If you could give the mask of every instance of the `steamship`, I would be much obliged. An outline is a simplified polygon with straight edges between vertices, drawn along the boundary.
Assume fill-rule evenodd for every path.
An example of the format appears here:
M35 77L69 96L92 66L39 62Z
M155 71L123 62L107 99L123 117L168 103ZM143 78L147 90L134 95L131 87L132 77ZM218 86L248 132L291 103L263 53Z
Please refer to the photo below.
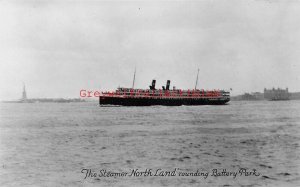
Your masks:
M174 88L170 90L170 80L167 80L166 86L162 86L162 89L156 89L156 80L152 80L152 83L149 87L149 89L134 89L135 73L134 76L133 84L132 88L127 88L119 87L116 91L112 92L102 92L99 98L99 102L100 106L110 105L129 106L141 106L162 105L169 106L192 105L224 105L230 101L230 92L223 90L201 90L196 88L197 86L199 70L198 71L196 85L194 89L183 90Z

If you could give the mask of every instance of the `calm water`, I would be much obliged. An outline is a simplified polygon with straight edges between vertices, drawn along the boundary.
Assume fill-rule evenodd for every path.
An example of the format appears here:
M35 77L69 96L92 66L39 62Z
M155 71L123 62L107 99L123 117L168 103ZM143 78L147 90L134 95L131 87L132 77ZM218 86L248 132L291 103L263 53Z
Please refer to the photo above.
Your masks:
M95 103L0 103L0 186L167 186L290 186L300 186L300 153L299 149L300 137L299 129L300 123L300 101L288 101L266 102L232 102L225 106L192 106L170 107L161 106L147 107L100 107ZM136 177L90 177L84 180L85 174L80 172L85 168L89 168L98 173L103 169L114 172L130 172L133 168L143 172L148 168L154 170L159 169L171 171L178 167L181 172L209 172L207 179L202 176ZM260 176L217 176L210 176L213 169L237 172L241 167L249 170L256 169Z

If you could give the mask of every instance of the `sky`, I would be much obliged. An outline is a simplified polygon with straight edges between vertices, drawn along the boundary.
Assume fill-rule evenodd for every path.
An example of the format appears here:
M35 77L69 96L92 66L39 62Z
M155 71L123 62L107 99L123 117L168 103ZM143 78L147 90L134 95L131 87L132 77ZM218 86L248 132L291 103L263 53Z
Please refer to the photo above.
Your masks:
M203 89L232 89L232 96L246 92L263 92L263 88L288 88L292 92L300 91L300 1L294 0L289 1L277 0L251 0L245 1L235 0L227 1L223 0L179 1L119 1L71 0L40 1L32 0L16 1L0 0L0 100L11 100L21 98L24 82L29 98L43 98L47 97L70 98L79 97L79 91L83 89L95 91L113 90L120 86L131 87L135 67L136 71L135 88L148 88L152 79L157 79L157 87L165 86L166 80L171 79L171 86L184 89L194 88L198 69L199 73L198 88Z

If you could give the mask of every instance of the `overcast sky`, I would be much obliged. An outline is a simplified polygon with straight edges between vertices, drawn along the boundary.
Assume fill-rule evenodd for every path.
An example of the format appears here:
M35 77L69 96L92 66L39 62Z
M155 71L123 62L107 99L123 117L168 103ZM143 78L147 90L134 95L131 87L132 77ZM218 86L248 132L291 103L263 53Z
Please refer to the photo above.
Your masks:
M270 1L272 0L226 1L179 1L175 2L149 1L138 2L130 1L61 1L5 1L1 0L0 8L0 100L20 99L21 95L23 82L25 82L29 98L40 97L79 97L80 89L99 90L112 90L120 86L130 87L132 83L134 68L137 68L136 81L136 88L147 88L150 84L152 79L156 78L158 87L165 85L167 79L171 79L171 86L187 89L194 87L198 68L200 68L198 88L211 89L233 89L233 95L245 92L263 91L264 87L270 88L275 87L288 88L292 91L300 91L300 1Z

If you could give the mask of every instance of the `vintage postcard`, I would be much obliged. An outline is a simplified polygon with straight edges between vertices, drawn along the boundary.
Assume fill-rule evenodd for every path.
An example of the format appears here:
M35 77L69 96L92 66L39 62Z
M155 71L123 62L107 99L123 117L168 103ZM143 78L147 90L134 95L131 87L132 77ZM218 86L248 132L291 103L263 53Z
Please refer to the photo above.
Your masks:
M139 0L107 0L0 0L0 186L129 186L274 186L300 186L300 29L300 0L294 0Z

